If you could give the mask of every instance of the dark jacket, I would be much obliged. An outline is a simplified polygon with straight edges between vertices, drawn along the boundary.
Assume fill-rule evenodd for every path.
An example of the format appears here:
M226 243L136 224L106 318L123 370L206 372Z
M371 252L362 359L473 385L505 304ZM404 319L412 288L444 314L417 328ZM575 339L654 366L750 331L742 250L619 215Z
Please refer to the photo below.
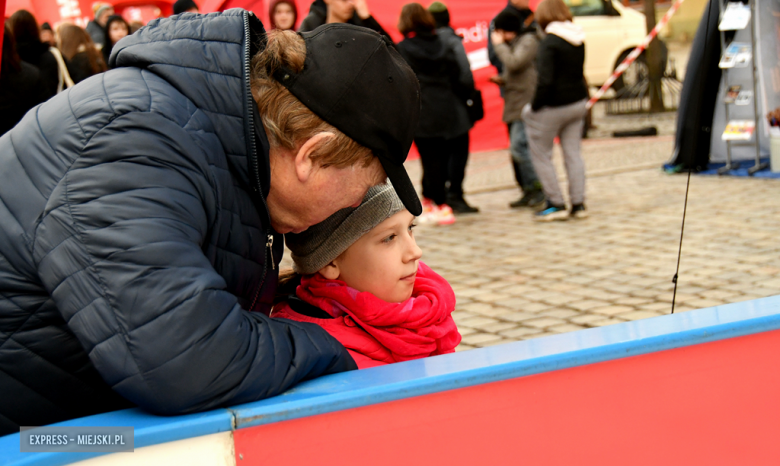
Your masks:
M409 64L420 82L421 102L420 118L415 137L420 138L440 137L453 138L469 132L471 125L464 103L473 87L461 81L461 72L454 51L445 45L438 35L431 33L419 33L402 41L397 46L399 52Z
M25 61L39 69L40 76L44 91L45 100L56 95L59 82L59 77L58 64L55 57L49 50L49 45L39 42L17 42L17 50L21 60Z
M89 34L95 44L99 47L103 47L106 42L106 37L105 32L103 27L99 25L96 21L92 20L88 22L88 23L85 29Z
M41 82L39 70L34 66L22 61L20 64L21 68L17 73L11 70L0 75L0 135L4 134L17 124L28 110L45 100L45 91Z
M111 60L117 69L91 77L28 113L18 126L0 139L0 338L0 435L18 431L18 425L42 425L134 405L162 414L179 414L248 402L275 395L305 379L357 367L344 348L318 326L267 318L277 282L277 266L283 251L282 237L272 231L264 199L270 184L268 145L249 87L249 60L262 44L263 27L253 14L235 9L227 12L156 20L117 45Z
M452 50L457 61L460 71L460 82L467 87L474 87L474 80L469 61L463 43L463 38L457 34L451 26L445 26L436 29L436 33L445 45Z
M299 27L298 32L305 32L313 30L322 25L326 24L327 16L327 6L323 0L315 0L310 7L309 14L304 18ZM373 30L385 36L389 39L389 35L375 19L371 16L365 19L360 19L356 12L348 23L368 28Z
M545 106L554 107L568 105L587 98L589 94L583 72L585 53L584 44L574 45L558 35L546 34L539 45L537 56L537 70L538 76L536 92L532 104L532 108L535 112Z
M75 54L71 60L67 60L66 63L69 74L74 83L78 83L96 74L90 63L89 57L86 52L81 51Z

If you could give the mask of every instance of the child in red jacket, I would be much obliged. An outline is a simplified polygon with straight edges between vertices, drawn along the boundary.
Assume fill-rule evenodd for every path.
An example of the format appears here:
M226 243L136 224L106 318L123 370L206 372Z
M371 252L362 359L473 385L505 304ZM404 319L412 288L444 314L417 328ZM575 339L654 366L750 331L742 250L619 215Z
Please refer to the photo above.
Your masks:
M344 209L302 233L285 235L285 240L292 253L295 273L292 277L293 283L300 283L293 294L274 307L272 317L319 324L345 346L361 369L391 363L453 352L461 339L451 314L455 307L454 292L448 283L419 260L422 254L413 237L414 216L406 210L389 183L370 189L359 207Z

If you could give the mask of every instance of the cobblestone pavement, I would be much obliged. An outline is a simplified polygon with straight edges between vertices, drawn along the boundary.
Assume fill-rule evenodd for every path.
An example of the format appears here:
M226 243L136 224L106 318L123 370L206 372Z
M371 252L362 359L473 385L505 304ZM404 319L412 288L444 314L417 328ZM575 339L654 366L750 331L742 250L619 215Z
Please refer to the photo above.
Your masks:
M423 260L452 284L459 302L454 316L463 336L462 350L663 315L670 312L686 182L686 175L667 175L658 168L670 155L674 144L671 136L643 139L585 141L583 151L589 174L587 191L590 219L546 224L533 223L530 212L509 209L507 204L518 196L517 188L499 189L513 179L506 151L474 155L467 176L467 199L482 210L479 214L460 216L457 223L448 227L420 226L416 236L424 253ZM675 313L762 297L780 293L780 244L776 236L780 226L780 207L775 201L780 194L780 183L769 180L693 176L691 185ZM419 179L419 162L407 163L412 179ZM558 155L559 177L563 174Z
M659 168L672 154L673 136L660 136L652 138L585 140L582 147L588 174L587 191L588 219L547 224L533 223L530 211L510 209L507 204L518 197L507 151L473 154L467 172L467 199L482 210L479 214L460 216L454 225L443 227L421 225L415 232L426 263L452 283L458 302L454 316L464 339L458 351L668 314L670 310L686 183L686 175L666 175ZM780 293L780 204L780 184L775 180L692 176L675 313L773 295ZM413 180L420 181L420 161L409 161L406 166ZM559 177L564 177L560 157L556 152ZM289 265L289 252L284 261Z

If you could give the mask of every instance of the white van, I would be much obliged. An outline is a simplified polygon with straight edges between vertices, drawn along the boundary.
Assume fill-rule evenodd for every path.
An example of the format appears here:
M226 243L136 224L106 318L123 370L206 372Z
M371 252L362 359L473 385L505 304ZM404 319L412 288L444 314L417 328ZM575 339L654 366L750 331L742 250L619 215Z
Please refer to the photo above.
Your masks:
M583 28L585 33L585 56L584 73L589 86L600 86L610 77L617 66L636 46L640 45L646 35L646 22L645 15L630 8L625 7L617 0L564 0L574 16L574 23ZM647 67L643 55L612 86L616 91L637 81L639 77L647 74Z

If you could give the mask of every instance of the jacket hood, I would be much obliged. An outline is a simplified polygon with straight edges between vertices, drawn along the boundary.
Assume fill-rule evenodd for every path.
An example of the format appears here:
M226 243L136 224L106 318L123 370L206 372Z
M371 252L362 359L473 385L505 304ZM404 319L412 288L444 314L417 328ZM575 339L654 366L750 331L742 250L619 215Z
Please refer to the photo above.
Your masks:
M254 125L262 123L253 121L253 102L249 84L250 60L265 44L265 31L261 22L253 13L238 9L232 9L225 12L205 15L185 14L151 21L147 26L118 42L113 48L109 61L111 67L135 67L145 69L165 79L211 119L232 169L240 180L253 187L248 167L249 157L255 157ZM235 138L238 133L243 138Z
M457 34L453 28L449 26L444 26L436 29L436 33L442 38L447 37L452 37L456 38L460 41L463 42L463 37Z
M569 21L561 22L556 21L548 24L544 31L548 34L552 34L562 38L574 46L578 46L584 43L585 35L582 28Z
M429 33L417 33L404 40L405 45L403 49L416 61L437 61L443 58L446 54L447 50L443 43L438 35Z

